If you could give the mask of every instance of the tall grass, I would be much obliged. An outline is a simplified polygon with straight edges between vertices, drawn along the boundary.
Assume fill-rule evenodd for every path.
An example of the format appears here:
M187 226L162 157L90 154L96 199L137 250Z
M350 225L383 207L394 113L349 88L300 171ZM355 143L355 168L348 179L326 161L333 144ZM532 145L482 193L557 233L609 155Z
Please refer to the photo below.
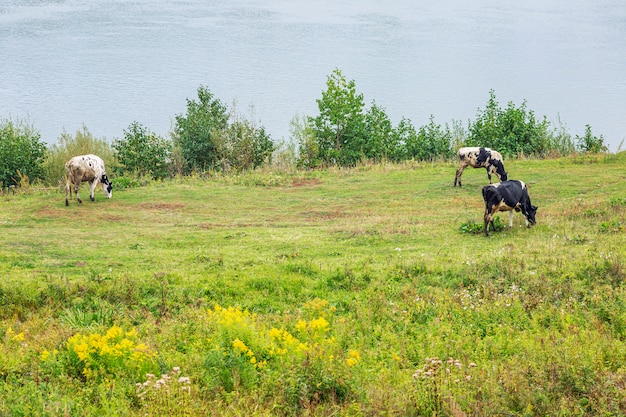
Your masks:
M467 170L464 188L453 188L455 165L448 163L363 165L356 168L313 171L259 171L233 176L180 178L116 192L113 199L64 206L63 195L53 192L6 195L0 205L0 415L449 415L626 415L626 378L626 234L626 153L607 157L509 161L510 177L526 181L533 204L538 205L537 224L528 230L517 213L512 228L504 227L489 238L463 230L464 223L482 223L484 170Z

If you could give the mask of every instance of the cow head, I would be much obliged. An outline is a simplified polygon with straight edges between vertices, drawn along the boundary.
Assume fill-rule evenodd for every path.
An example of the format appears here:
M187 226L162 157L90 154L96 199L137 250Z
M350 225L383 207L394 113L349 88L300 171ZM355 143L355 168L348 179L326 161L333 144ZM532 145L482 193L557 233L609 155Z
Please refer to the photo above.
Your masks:
M499 177L500 181L507 181L508 179L508 175L505 170L502 161L494 158L490 160L490 163L494 168L496 175Z
M526 214L526 218L530 224L536 224L536 220L535 217L538 207L533 205L530 205L529 209L528 209Z
M112 196L112 184L109 180L106 174L103 174L101 178L102 188L103 192L107 198L111 198Z

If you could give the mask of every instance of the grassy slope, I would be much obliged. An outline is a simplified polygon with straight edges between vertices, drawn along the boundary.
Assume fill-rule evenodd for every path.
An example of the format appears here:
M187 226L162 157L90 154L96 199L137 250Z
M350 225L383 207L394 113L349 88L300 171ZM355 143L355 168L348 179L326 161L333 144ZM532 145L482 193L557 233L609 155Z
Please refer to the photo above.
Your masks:
M0 202L0 333L10 326L28 329L32 351L58 346L81 325L68 326L69 309L108 309L112 321L140 327L148 334L159 322L161 335L147 336L166 362L185 361L171 347L173 335L193 311L216 304L241 306L278 323L287 322L304 303L318 296L336 306L345 324L336 326L337 338L361 351L370 370L358 375L360 412L406 412L412 373L430 356L462 358L479 364L481 385L463 389L456 401L473 414L487 406L520 414L528 408L545 412L620 409L611 385L603 398L591 390L608 373L624 383L626 320L623 285L625 269L626 154L604 158L508 161L509 177L526 181L533 204L538 205L537 225L526 231L521 214L515 214L513 229L485 236L459 232L462 222L482 222L483 203L480 190L487 180L484 170L465 170L462 189L452 187L455 167L450 163L368 166L355 169L292 174L260 173L210 180L180 180L112 193L114 199L104 200L99 190L94 203L63 205L63 196L57 193L5 196ZM577 371L555 368L552 374L541 365L556 355L577 357L593 371L589 381ZM555 387L554 373L573 379L584 395ZM394 373L390 369L386 351L397 352L401 359ZM517 311L502 307L502 296L512 302ZM498 215L508 225L508 213ZM538 394L535 386L541 386L545 396ZM10 368L8 359L0 370Z

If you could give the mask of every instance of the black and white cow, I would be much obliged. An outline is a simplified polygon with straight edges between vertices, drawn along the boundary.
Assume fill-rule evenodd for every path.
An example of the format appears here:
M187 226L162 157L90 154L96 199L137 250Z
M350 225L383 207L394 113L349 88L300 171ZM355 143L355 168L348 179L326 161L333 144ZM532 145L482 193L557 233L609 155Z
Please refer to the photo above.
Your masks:
M489 237L489 223L495 229L493 218L498 211L509 211L509 226L513 227L513 210L519 212L521 211L525 218L527 227L536 223L535 218L537 207L532 205L528 193L527 188L524 182L517 180L510 180L485 186L482 190L482 194L486 205L484 214L485 230L485 235Z
M469 166L476 168L484 167L487 171L489 182L491 185L491 178L492 174L496 174L500 181L506 181L508 176L504 168L502 155L498 152L489 148L479 147L463 147L458 150L459 166L457 170L454 184L455 188L457 184L461 187L461 176L465 168Z
M66 172L66 196L65 205L69 206L68 194L71 198L71 189L73 184L78 203L83 203L78 193L81 182L88 182L90 187L90 197L91 201L95 201L94 192L97 185L101 182L103 192L107 198L112 198L112 185L107 176L103 160L99 157L92 154L76 156L68 161L65 166Z

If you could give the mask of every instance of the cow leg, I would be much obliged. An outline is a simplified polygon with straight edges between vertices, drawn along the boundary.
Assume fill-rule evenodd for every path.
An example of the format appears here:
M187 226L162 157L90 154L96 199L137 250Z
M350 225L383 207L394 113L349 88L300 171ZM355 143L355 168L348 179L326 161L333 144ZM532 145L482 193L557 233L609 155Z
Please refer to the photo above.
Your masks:
M77 199L80 204L82 204L82 200L79 195L79 184L81 183L79 183L75 185L75 194Z
M509 211L509 227L512 228L513 228L513 217L514 213L511 209L511 211Z
M65 204L67 206L69 206L68 194L70 198L71 196L71 185L68 180L67 182L66 180L66 185L65 189L66 193Z
M489 182L489 184L492 184L492 176L490 171L488 167L486 168Z
M97 181L93 180L95 181L89 182L90 188L90 198L93 203L95 200L95 189L97 185Z
M462 165L457 169L454 183L455 188L458 182L459 187L462 187L461 180L461 176L466 166L464 165Z
M491 214L486 208L484 216L484 222L485 226L484 231L485 229L485 234L488 238L489 234L489 224L491 223L495 231L495 226L493 223L493 218Z

